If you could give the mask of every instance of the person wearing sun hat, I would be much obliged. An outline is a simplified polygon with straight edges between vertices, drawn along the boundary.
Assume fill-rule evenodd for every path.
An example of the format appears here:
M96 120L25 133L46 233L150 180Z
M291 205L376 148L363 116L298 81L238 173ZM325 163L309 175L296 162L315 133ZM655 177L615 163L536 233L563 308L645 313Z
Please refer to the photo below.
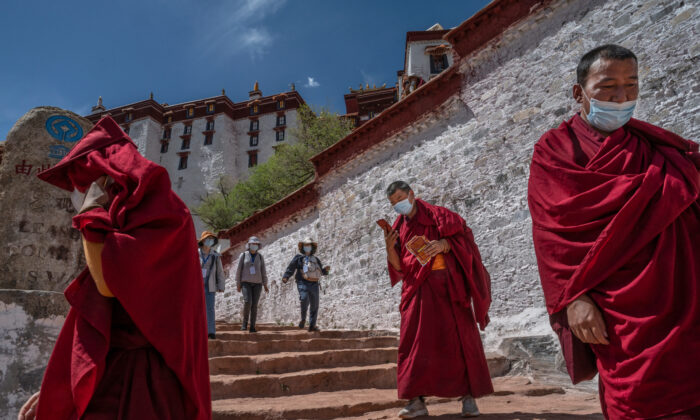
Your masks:
M215 294L224 292L225 286L225 279L220 254L212 249L212 248L218 244L218 238L211 231L204 231L201 236L198 242L199 248L199 258L201 266L205 298L208 338L215 339Z
M288 279L294 274L300 299L301 313L301 319L298 328L303 329L305 325L307 312L310 305L309 318L309 332L320 331L316 325L319 305L319 281L321 276L327 276L331 270L329 266L323 266L319 258L315 255L318 247L317 243L309 237L308 237L298 243L298 247L299 253L292 260L283 276L282 283L287 283Z
M263 287L266 293L269 292L268 283L264 258L259 251L261 245L260 241L257 237L251 236L246 245L246 251L240 255L238 266L236 272L236 280L237 290L243 294L244 304L241 330L245 331L250 326L249 332L253 333L257 332L255 328L257 315L257 306Z

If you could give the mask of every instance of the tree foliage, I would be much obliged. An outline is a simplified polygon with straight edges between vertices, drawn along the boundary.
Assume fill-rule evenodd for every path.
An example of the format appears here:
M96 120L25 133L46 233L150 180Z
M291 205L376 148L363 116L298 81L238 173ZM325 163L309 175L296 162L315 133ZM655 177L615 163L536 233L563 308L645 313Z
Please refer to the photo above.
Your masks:
M312 181L315 174L313 165L309 159L337 142L348 134L352 129L352 123L325 109L321 109L316 115L306 104L297 109L298 126L290 129L290 133L297 141L297 143L280 145L273 156L265 162L253 168L248 178L235 184L225 178L219 180L216 191L202 198L202 203L194 211L208 227L217 230L227 229L246 219L254 213L273 204Z

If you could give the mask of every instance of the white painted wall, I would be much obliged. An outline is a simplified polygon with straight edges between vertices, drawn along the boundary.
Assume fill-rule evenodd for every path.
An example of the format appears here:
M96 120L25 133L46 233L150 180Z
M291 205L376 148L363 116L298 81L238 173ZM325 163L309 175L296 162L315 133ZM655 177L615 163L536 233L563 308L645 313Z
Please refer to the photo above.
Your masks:
M406 75L417 75L427 82L431 78L430 67L430 55L425 55L425 48L431 46L444 44L448 44L448 42L444 40L432 40L428 41L415 41L408 43L407 50L407 62ZM453 60L452 54L447 52L448 63L451 67Z
M453 97L441 108L324 179L322 196L317 206L266 232L261 232L272 292L262 295L259 314L261 322L298 323L298 294L293 284L282 285L280 279L288 261L295 255L297 241L308 235L320 241L319 257L333 268L331 276L324 279L319 318L320 328L399 328L399 287L390 289L382 237L374 221L380 217L395 218L383 193L387 185L398 178L408 181L422 198L460 213L471 227L492 280L494 302L490 313L492 322L485 332L485 346L493 351L505 337L552 335L547 318L531 239L531 222L526 200L528 174L533 145L545 131L560 124L578 109L570 94L579 58L593 47L610 41L631 48L640 58L641 95L636 116L697 141L700 137L700 80L697 76L697 62L700 57L700 11L695 3L666 0L644 1L592 1L560 0L509 29L500 39L457 65L465 77L461 94ZM241 302L231 275L223 298L218 297L217 317L228 320L240 320Z
M234 120L225 114L216 114L213 141L212 145L204 145L204 131L206 127L207 118L201 118L173 123L169 147L167 153L161 153L161 141L164 129L161 124L148 117L134 120L130 123L129 135L137 145L140 153L150 160L166 168L170 176L174 190L191 210L195 208L201 203L201 198L216 190L218 181L222 175L235 182L245 179L249 174L247 150L258 149L258 164L262 163L275 153L273 146L284 144L292 144L297 141L291 134L291 129L297 125L296 109L286 110L286 136L284 142L277 142L274 128L276 124L276 114L264 114L260 116L260 131L258 147L250 148L248 134L250 122L248 118ZM180 137L183 133L185 124L192 123L192 130L187 169L178 170L182 141ZM197 232L203 231L206 227L198 217L193 216Z

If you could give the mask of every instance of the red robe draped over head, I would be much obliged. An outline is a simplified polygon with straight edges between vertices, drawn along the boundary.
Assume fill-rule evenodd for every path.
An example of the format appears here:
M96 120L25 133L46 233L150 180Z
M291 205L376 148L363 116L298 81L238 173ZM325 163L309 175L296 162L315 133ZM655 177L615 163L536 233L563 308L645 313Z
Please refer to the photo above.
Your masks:
M88 241L103 243L102 262L104 280L116 298L106 298L101 295L87 269L69 285L64 294L72 307L57 341L44 376L38 406L38 419L76 419L93 412L104 412L107 418L211 419L211 408L206 325L201 271L197 256L197 243L192 218L186 206L174 193L166 170L142 157L131 140L109 116L100 120L62 161L38 176L43 180L70 191L75 187L84 191L98 176L107 175L115 181L109 188L114 198L107 208L92 209L73 218L73 224ZM127 350L144 350L141 355Z
M544 135L535 146L529 181L529 202L533 223L533 236L543 290L553 327L559 336L569 372L574 382L594 376L596 367L600 374L601 405L609 418L650 418L682 411L700 405L700 288L700 222L698 145L662 129L634 119L605 139L577 115ZM587 345L578 340L568 328L565 307L584 293L591 297L601 310L609 337L610 345Z
M400 309L401 315L401 328L398 361L398 384L399 398L406 399L430 395L445 397L454 397L468 395L478 397L494 392L476 321L484 329L488 323L488 311L491 301L490 278L483 264L471 231L459 215L444 208L416 199L417 213L412 219L400 215L392 227L400 233L397 250L401 259L401 272L396 271L389 263L389 270L392 286L403 280ZM415 235L423 235L429 240L447 239L452 250L444 256L446 270L432 270L432 260L423 267L404 245Z

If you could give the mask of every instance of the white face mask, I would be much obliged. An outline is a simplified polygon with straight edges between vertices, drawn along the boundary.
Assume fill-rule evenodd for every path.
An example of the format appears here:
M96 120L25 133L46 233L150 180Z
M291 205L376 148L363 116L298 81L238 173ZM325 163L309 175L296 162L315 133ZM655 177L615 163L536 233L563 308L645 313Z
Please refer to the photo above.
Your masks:
M82 207L85 200L86 194L81 192L77 189L75 189L71 192L70 196L72 204L76 212L80 211Z
M310 254L312 251L313 247L309 245L305 245L303 248L305 254Z
M405 199L395 204L393 207L396 212L403 215L409 215L413 209L413 205L408 198Z
M250 243L249 248L251 252L256 252L259 248L260 247L256 244L251 244Z
M634 112L636 106L637 100L627 101L622 103L602 101L592 98L588 98L583 91L582 93L589 101L589 111L586 117L589 123L600 130L607 132L613 132L627 123L631 118Z

